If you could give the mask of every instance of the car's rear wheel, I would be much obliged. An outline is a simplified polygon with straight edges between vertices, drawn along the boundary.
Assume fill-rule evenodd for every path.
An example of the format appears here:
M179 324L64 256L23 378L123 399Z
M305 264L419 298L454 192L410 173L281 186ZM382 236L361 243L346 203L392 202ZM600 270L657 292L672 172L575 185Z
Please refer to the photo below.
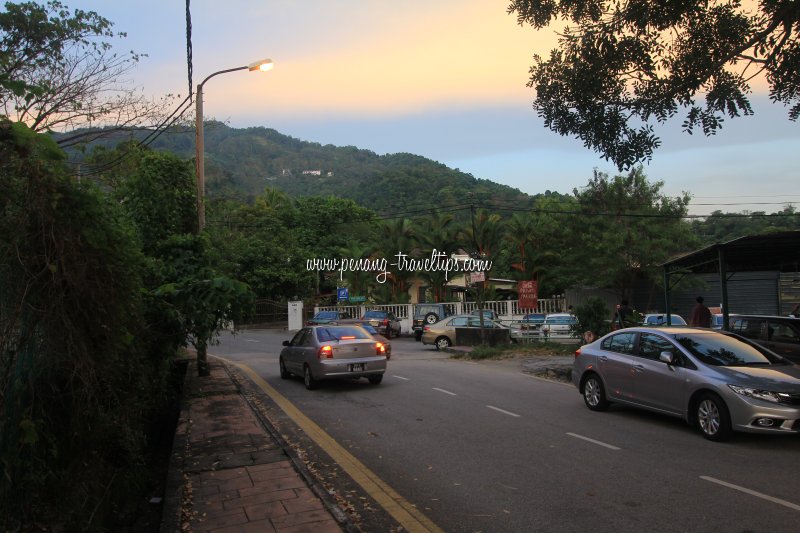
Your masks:
M732 433L731 421L729 412L723 400L715 394L710 393L706 393L698 401L695 414L698 425L704 437L713 441L723 441L729 439Z
M443 336L436 339L435 344L438 350L443 350L451 346L451 342L449 338L444 336Z
M425 323L430 324L434 324L439 321L439 316L435 313L431 312L425 315Z
M376 385L381 383L383 378L383 374L374 374L369 376L368 375L368 379L370 383L371 384Z
M280 376L283 379L287 379L291 377L291 373L286 369L284 361L281 357L279 360Z
M318 382L314 378L311 371L309 366L304 366L304 381L305 387L309 390L313 390L317 388Z
M606 397L603 382L597 374L591 373L584 379L583 388L583 396L585 403L590 410L597 411L604 411L609 407L609 403Z

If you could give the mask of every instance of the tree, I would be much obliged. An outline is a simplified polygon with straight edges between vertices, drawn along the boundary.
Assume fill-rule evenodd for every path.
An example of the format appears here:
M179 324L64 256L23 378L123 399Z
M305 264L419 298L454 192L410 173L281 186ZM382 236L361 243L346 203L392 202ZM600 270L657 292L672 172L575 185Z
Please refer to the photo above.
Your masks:
M765 77L770 87L770 97L774 102L791 106L788 117L794 121L800 116L800 13L794 0L763 0L756 6L736 0L667 0L663 1L637 0L618 1L606 0L513 0L509 6L509 13L516 12L519 23L542 28L559 19L569 20L575 25L564 28L559 39L560 48L552 50L547 60L536 54L528 86L537 90L533 107L544 120L546 126L559 134L575 136L623 170L649 158L661 142L653 132L652 122L663 123L683 109L687 112L682 126L689 134L700 128L705 135L714 135L722 126L724 118L753 114L747 94L754 77ZM701 93L705 99L705 106L696 102Z
M572 268L575 280L586 285L613 288L620 299L629 297L638 276L644 276L652 280L660 280L660 265L674 253L691 248L693 241L689 225L681 219L687 214L689 199L688 194L674 199L661 194L662 182L649 183L640 166L625 175L610 177L604 173L596 171L585 187L573 192L579 210L563 222L572 236L572 244L563 251L570 257L565 264Z
M71 15L66 6L56 0L43 5L29 2L5 4L5 12L0 13L0 110L10 119L26 123L35 131L71 129L101 125L120 128L138 125L146 121L156 123L171 97L159 102L148 100L144 95L123 86L123 77L135 67L141 56L133 52L122 55L112 53L110 44L102 39L125 36L112 30L113 23L92 11L75 10ZM96 137L109 131L62 137L58 143L65 147L89 136Z

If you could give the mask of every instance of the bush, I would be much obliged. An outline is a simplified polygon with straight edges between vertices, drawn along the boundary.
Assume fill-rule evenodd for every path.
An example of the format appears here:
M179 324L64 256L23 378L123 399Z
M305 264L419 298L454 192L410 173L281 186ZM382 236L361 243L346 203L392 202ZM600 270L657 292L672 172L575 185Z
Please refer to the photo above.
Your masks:
M604 300L598 297L589 297L584 303L575 307L574 314L579 322L574 328L574 332L582 338L585 332L589 331L593 333L596 339L611 331L611 325L610 321L611 311L608 309Z

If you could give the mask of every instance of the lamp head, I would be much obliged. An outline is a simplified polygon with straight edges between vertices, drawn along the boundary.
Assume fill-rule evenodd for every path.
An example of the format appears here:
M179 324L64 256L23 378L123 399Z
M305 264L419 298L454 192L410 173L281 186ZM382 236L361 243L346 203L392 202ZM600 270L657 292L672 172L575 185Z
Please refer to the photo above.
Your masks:
M251 63L248 67L249 71L254 71L258 70L263 71L270 71L274 66L274 62L270 59L264 59Z

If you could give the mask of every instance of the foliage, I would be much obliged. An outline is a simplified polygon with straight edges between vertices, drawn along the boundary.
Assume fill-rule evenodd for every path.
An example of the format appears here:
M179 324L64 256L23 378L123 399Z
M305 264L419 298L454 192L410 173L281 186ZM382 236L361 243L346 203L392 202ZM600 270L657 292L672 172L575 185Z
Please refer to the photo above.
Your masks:
M281 191L293 199L309 196L346 198L371 211L386 214L424 217L433 210L454 211L461 220L468 220L469 214L463 207L466 194L471 192L479 204L487 206L516 204L528 197L514 188L475 177L426 158L406 153L379 155L367 150L301 141L267 128L235 129L218 122L207 122L205 126L206 176L207 199L235 199L251 205L258 196L264 201L266 187ZM185 158L194 157L194 128L176 129L164 131L150 146L155 150L166 151ZM132 136L137 140L143 139L150 131L127 131L109 134L97 143L109 147ZM74 152L70 156L78 162L84 161L82 153Z
M121 87L122 77L136 66L141 56L132 52L119 56L111 52L111 46L105 39L125 36L112 31L113 23L92 11L75 10L72 14L60 1L50 1L43 5L33 2L5 3L5 12L0 13L0 109L9 118L26 123L35 131L70 128L90 127L100 123L121 127L134 126L148 120L155 121L167 102L152 102L133 90ZM82 137L95 137L97 133L84 132L59 139L61 143L72 144Z
M800 214L794 206L788 205L780 211L769 215L763 212L740 213L736 214L726 213L716 210L709 216L701 220L692 221L692 230L704 245L726 242L741 237L749 235L758 235L778 231L800 230Z
M160 242L155 252L161 263L161 278L163 282L153 293L172 305L180 319L184 331L189 334L190 341L197 350L199 372L201 376L209 375L206 359L206 349L219 331L229 323L233 324L245 320L252 309L253 296L247 285L240 281L227 277L210 265L207 240L203 235L172 235Z
M612 177L596 171L586 187L573 192L578 208L577 216L570 217L567 223L572 241L566 253L573 280L581 284L614 289L620 299L627 298L638 276L644 276L652 280L659 280L659 266L675 253L692 248L695 244L689 231L689 226L681 219L686 215L689 201L688 194L674 199L661 194L662 182L649 182L639 167L626 174Z
M522 357L545 356L570 355L574 354L575 344L566 344L543 341L526 344L519 344L513 343L493 346L483 345L475 346L472 350L466 351L457 351L450 356L453 358L462 359L474 359L478 360L489 359L501 359Z
M181 159L171 153L139 153L136 166L131 175L122 181L115 191L116 195L134 221L139 230L144 251L148 253L171 235L195 232L197 227L197 214L194 170L189 162Z
M35 518L40 524L59 524L67 530L98 530L119 496L130 491L143 461L147 425L164 398L168 359L148 341L141 277L145 263L130 228L114 206L94 188L73 184L67 176L63 154L48 137L35 134L22 124L0 123L0 233L4 236L0 243L0 469L0 530L15 530Z
M611 311L608 309L604 300L598 297L589 297L584 303L576 306L573 312L578 321L577 325L573 326L573 332L582 338L584 332L589 331L593 332L596 337L603 336L611 330L610 318L612 315Z
M563 0L555 1L513 0L508 7L509 14L516 12L519 24L529 23L539 30L562 18L574 24L560 31L559 48L551 51L548 59L535 54L529 84L536 92L534 107L550 129L562 135L575 136L623 169L650 158L661 142L653 132L652 122L663 123L683 109L685 113L683 128L689 134L700 128L705 135L713 135L721 128L725 118L753 114L748 96L753 78L767 78L773 102L791 106L788 117L795 121L800 114L800 79L797 74L800 63L800 14L793 0L775 0L758 2L757 6L737 1L673 0L654 2L646 0L609 1ZM705 99L704 106L696 101L701 93Z

